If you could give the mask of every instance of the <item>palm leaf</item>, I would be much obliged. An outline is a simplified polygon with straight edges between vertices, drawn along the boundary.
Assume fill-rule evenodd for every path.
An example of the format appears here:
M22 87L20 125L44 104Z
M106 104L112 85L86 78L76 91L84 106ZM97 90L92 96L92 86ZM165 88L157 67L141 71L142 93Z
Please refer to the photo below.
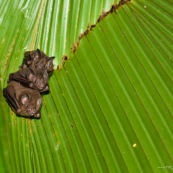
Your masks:
M17 70L22 61L24 50L39 48L48 54L56 56L55 66L59 64L61 68L55 71L50 80L51 93L44 96L44 104L42 108L42 118L38 120L30 120L17 117L10 109L1 94L1 132L0 159L2 172L48 172L161 172L171 170L173 161L172 132L173 101L172 76L173 70L172 56L173 52L172 41L173 29L171 1L141 0L143 1L130 1L121 6L117 6L116 13L112 12L113 1L75 1L41 1L37 2L33 1L23 2L0 2L1 12L0 44L1 66L1 88L5 87L9 73ZM61 64L61 58L65 55L69 57L63 68ZM104 19L97 23L100 14L104 14L109 11ZM80 39L77 38L87 29L87 34ZM76 51L71 54L71 50Z

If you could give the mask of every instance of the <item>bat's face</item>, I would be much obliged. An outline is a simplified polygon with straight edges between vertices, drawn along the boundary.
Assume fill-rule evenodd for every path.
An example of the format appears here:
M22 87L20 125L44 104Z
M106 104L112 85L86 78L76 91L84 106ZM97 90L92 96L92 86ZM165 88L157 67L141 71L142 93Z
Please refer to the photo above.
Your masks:
M32 93L28 94L28 91L27 93L23 93L20 98L20 109L18 109L17 113L21 115L26 116L38 118L40 118L40 111L42 103L42 100L40 95L33 90Z
M31 66L31 65L36 63L40 60L42 56L42 52L38 49L37 50L31 51L29 51L25 52L24 57L24 62L27 66Z
M53 61L55 57L49 57L51 58L44 57L42 58L36 63L35 64L35 68L38 69L46 69L48 73L49 72L52 72L53 70Z
M28 73L28 78L31 83L30 84L30 88L36 89L40 91L41 92L42 90L47 91L48 89L48 74L46 70L35 70L35 71L32 69L31 68L29 75Z

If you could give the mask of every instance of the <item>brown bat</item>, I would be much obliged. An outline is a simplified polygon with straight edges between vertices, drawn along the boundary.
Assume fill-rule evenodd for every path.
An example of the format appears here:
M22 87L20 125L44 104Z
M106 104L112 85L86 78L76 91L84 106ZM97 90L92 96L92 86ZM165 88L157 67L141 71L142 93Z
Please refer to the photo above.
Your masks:
M22 62L23 68L26 68L32 65L33 61L34 63L39 61L39 60L42 56L42 54L40 50L39 49L35 49L37 50L29 51L25 52L24 55L23 64Z
M12 81L8 83L7 87L3 89L3 94L6 99L7 103L9 104L13 111L19 115L26 117L36 118L40 118L41 114L40 112L42 104L42 99L40 93L36 90L24 87L24 86L17 82L13 81Z
M48 74L46 70L44 69L40 70L42 69L35 70L37 69L31 68L26 68L22 69L17 71L18 72L12 73L9 75L9 82L13 81L20 82L21 84L30 88L38 90L40 92L44 92L49 91L48 82Z
M33 67L37 69L41 69L45 68L50 75L53 70L53 61L55 57L49 57L44 53L38 49L31 51L29 51L25 52L23 62L21 66L19 67L22 68Z
M52 72L53 72L53 61L55 57L52 57L48 58L45 57L41 58L38 62L34 64L34 67L37 69L46 69L49 74Z

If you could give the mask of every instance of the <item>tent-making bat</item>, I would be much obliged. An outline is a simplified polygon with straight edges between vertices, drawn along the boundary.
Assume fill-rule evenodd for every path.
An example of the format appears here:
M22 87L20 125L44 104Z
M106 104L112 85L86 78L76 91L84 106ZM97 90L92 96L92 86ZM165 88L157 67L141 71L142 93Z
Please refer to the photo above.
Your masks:
M24 57L22 64L17 72L13 73L10 73L7 87L3 89L3 94L6 99L7 102L14 112L22 116L32 118L40 118L41 115L40 112L42 104L42 98L40 94L44 92L49 91L48 81L54 69L53 68L53 61L55 57L49 57L44 53L38 49L34 50L25 52Z
M19 67L22 68L33 67L37 69L46 69L49 74L50 75L53 70L53 61L55 57L49 57L44 53L38 49L31 51L29 51L25 52L23 62L21 66Z
M18 72L12 73L9 75L9 82L12 81L20 82L21 84L30 88L35 89L41 92L44 92L49 91L48 82L48 74L46 70L44 69L38 69L38 70L34 68L26 68L22 69L17 71Z
M40 118L41 114L40 115L40 111L42 104L42 99L40 93L36 90L24 87L24 86L17 82L13 81L10 81L5 89L3 89L3 94L6 99L6 100L14 112L20 115L27 117L36 118Z

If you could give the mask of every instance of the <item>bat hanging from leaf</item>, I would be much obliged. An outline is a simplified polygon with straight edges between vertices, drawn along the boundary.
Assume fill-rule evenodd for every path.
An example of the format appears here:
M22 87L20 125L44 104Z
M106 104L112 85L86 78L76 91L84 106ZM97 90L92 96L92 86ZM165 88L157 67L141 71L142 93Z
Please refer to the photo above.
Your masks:
M31 51L26 51L24 54L24 58L21 66L19 67L23 68L26 68L31 66L36 63L42 58L46 56L43 52L38 49Z
M41 70L37 70L33 68L26 68L22 69L17 71L18 72L12 73L9 75L9 82L12 81L20 82L21 84L30 88L35 89L41 92L44 92L49 91L48 82L48 74L46 70L45 69Z
M9 75L9 78L7 87L3 89L3 94L6 99L6 100L14 112L20 115L27 117L40 118L41 114L40 113L42 103L42 99L40 93L44 92L49 91L48 80L53 71L53 61L55 57L49 57L44 53L38 49L34 50L25 52L23 62L18 71Z
M38 49L37 49L33 51L29 51L25 52L23 61L21 66L19 67L22 68L33 67L37 69L46 69L49 75L50 75L53 70L53 61L55 57L49 57L44 53Z
M34 90L23 86L18 82L12 81L8 83L7 87L3 89L3 94L6 99L6 100L14 112L18 114L19 115L27 117L40 118L41 114L40 112L42 104L42 99L40 93L36 90Z

